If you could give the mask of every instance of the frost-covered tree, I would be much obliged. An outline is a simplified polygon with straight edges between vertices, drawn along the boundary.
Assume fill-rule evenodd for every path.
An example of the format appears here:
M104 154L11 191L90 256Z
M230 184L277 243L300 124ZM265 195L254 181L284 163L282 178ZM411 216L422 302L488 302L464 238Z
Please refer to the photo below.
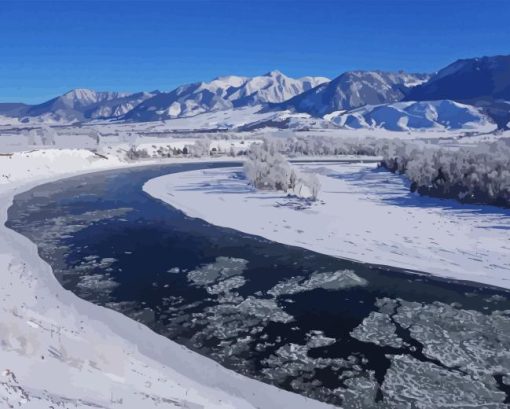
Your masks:
M311 156L360 155L379 156L383 158L381 164L385 168L393 172L404 174L411 182L411 190L423 194L444 197L456 198L462 201L477 203L486 203L510 207L510 141L503 139L493 143L483 143L474 147L453 148L417 141L407 141L399 139L386 139L322 136L293 136L285 138L273 138L265 141L271 147L270 151L290 157L297 156ZM297 181L292 182L288 184L298 186Z
M348 155L376 155L380 141L379 139L371 138L340 137L324 136L291 136L284 138L272 138L271 141L277 148L278 152L290 157L297 156L325 156Z
M189 144L184 146L183 152L186 151L186 153L194 157L210 156L211 152L211 140L207 138L200 138L195 141L194 144Z
M41 137L41 141L44 146L56 145L55 137L57 134L54 129L48 126L44 125L41 128L37 130L38 133Z
M134 145L131 145L129 149L126 152L126 158L130 160L145 159L150 157L149 153L148 153L147 149L143 149L139 148Z
M304 197L308 197L315 200L319 197L318 196L321 186L320 182L316 174L312 173L305 174L301 174L299 180L298 178L298 183L301 184L301 190L304 188L307 190L305 192L301 191L299 195L299 196Z
M477 203L486 203L505 206L510 206L510 141L501 140L493 143L483 144L473 147L464 147L456 149L442 147L423 143L396 141L387 144L382 151L382 166L393 172L404 174L410 179L412 191L435 196L456 198L462 201Z
M288 191L291 171L291 165L281 154L277 153L275 147L269 143L263 144L253 144L248 153L248 158L245 162L244 167L246 175L255 188L260 189Z
M247 154L248 157L244 164L244 171L251 184L258 189L276 190L290 193L302 197L316 199L320 189L320 184L316 175L310 174L301 174L289 163L285 157L278 152L278 146L270 141L266 141L262 144L252 144Z

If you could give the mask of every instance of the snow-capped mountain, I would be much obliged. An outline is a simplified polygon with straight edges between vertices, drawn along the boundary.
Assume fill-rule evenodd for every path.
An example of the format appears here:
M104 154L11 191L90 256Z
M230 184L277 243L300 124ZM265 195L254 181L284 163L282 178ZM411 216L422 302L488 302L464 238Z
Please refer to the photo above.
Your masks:
M240 106L282 102L313 88L321 84L329 81L329 79L324 77L313 77L309 76L296 79L286 76L279 71L275 70L261 76L250 78L229 97L236 107Z
M401 102L379 105L370 105L346 112L328 114L324 118L341 127L353 129L365 128L369 129L382 128L387 130L396 131L435 129L459 130L478 129L485 126L493 126L488 117L478 108L448 100L440 100L436 101Z
M321 116L336 111L353 109L364 105L389 103L402 100L410 88L428 79L428 74L410 74L402 72L395 73L376 71L352 71L343 74L328 83L324 83L283 103L273 105L273 109L289 109L299 112L305 112L315 116Z
M429 100L448 99L479 104L484 101L501 100L510 100L510 55L458 60L439 71L426 82L413 88L406 97L407 100Z
M288 77L278 71L273 71L261 76L251 77L228 76L220 77L208 83L203 82L186 85L167 93L161 93L139 105L125 116L126 120L141 121L150 121L192 116L202 113L261 104L282 102L327 81L327 78L319 77L307 77L296 79Z
M353 71L344 73L330 81L323 77L289 78L277 70L256 77L232 76L219 77L209 82L199 82L181 86L169 92L143 92L137 93L99 92L88 89L76 89L39 105L0 103L0 116L28 122L69 123L96 120L122 120L130 122L144 122L166 120L176 120L176 127L182 125L182 120L204 114L202 118L195 118L195 122L217 124L218 129L231 129L233 125L226 118L242 118L243 126L250 129L265 127L304 129L312 127L322 128L333 126L382 128L398 130L430 128L455 128L455 118L449 119L450 124L439 119L448 112L455 111L461 127L478 119L482 126L488 118L501 129L508 129L510 122L510 55L459 60L432 75L400 72L366 71ZM460 110L468 110L476 119L465 119ZM466 107L462 103L479 107L473 111ZM402 102L424 102L424 104L396 104ZM210 121L206 115L214 115L214 120ZM442 101L437 104L429 101Z
M138 93L100 92L88 89L74 89L62 95L41 104L32 106L22 112L23 117L35 117L43 120L47 120L59 122L74 122L95 119L108 119L120 117L128 112L145 100L155 95L155 92L151 93L142 92Z

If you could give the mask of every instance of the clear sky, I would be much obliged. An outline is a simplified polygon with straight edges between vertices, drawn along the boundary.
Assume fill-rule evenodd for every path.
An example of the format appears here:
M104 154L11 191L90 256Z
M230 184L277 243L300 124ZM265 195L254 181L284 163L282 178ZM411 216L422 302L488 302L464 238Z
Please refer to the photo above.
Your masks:
M210 79L221 75L234 74L251 76L277 69L290 76L319 75L334 77L347 70L360 69L405 70L419 72L432 72L459 58L510 53L510 0L314 0L305 1L283 0L249 0L87 1L0 1L0 101L38 103L76 87L118 91L170 90L181 84Z

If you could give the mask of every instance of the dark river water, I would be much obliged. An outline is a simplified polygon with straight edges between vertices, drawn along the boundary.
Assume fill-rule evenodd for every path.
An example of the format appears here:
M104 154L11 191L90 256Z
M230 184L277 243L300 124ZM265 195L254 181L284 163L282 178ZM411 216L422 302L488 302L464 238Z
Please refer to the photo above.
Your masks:
M42 185L17 196L9 212L7 226L21 233L37 244L41 257L53 267L56 276L64 287L91 302L114 309L145 324L157 332L250 377L317 399L350 408L464 407L506 408L510 400L510 297L507 291L342 260L211 225L201 220L187 217L183 213L143 192L142 187L147 180L165 174L208 167L232 166L232 163L153 166L88 174Z

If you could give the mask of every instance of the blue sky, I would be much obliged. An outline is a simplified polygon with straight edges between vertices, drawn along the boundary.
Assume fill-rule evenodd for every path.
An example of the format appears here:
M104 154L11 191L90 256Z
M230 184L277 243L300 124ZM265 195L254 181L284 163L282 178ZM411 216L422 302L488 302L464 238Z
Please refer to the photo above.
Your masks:
M334 77L347 70L360 69L404 70L430 73L459 58L510 53L510 0L360 0L340 1L247 0L225 1L216 0L120 1L0 1L0 101L40 102L73 88L82 87L104 90L134 91L155 89L170 90L181 84L203 80L226 74L255 75L278 69L290 76L319 75Z

